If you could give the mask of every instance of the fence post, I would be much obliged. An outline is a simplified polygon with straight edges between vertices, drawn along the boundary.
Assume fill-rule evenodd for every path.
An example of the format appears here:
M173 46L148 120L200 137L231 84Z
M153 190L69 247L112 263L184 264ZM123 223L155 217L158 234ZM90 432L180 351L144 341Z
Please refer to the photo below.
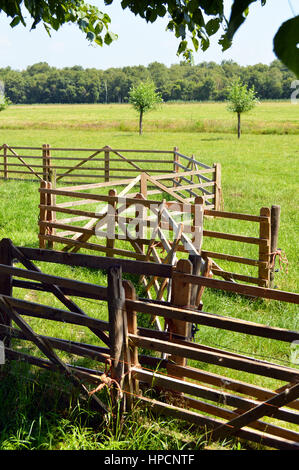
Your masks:
M125 305L125 296L124 289L122 285L122 269L118 266L113 266L108 269L108 285L107 292L108 302L109 324L110 352L111 364L112 362L111 374L112 378L122 387L121 383L124 372L124 359L123 352L124 335L123 312ZM119 391L116 387L112 396L112 403L116 404L120 395Z
M53 213L52 209L48 209L46 213L46 218L47 222L53 222ZM49 193L47 193L46 196L46 203L48 207L51 207L52 205L53 199L53 195ZM48 248L53 249L54 243L52 240L48 240L47 245ZM53 230L52 226L47 228L49 235L53 235ZM47 184L47 189L52 189L52 183L49 181Z
M173 171L176 173L180 172L179 171L179 166L175 164L178 163L179 163L179 157L177 153L179 149L177 148L179 147L174 147L173 152L174 159L173 164ZM175 187L175 182L179 181L178 180L178 178L176 178L172 181L174 181L174 185Z
M50 145L48 144L43 144L42 147L42 156L43 176L43 180L46 181L51 181L51 158Z
M182 279L177 279L172 279L172 283L171 304L178 307L186 307L190 306L191 296L191 286L189 282L186 282ZM190 337L191 328L191 324L185 321L172 319L171 321L167 320L168 325L171 332L182 336L186 339ZM193 268L192 263L187 259L180 259L177 264L176 271L181 273L192 274ZM174 356L174 355L170 357L170 361L178 365L182 366L186 366L187 360L179 356ZM171 372L171 363L167 368L168 372L173 375L173 372Z
M8 177L8 168L7 151L7 146L5 143L3 146L3 161L4 165L3 167L4 179L7 179Z
M44 238L43 237L46 233L46 227L45 225L40 223L47 221L46 220L46 208L45 208L47 200L47 194L43 192L40 192L40 203L39 224L39 246L42 250L46 248L46 243ZM42 180L40 184L40 189L46 189L47 185L46 181Z
M128 408L131 408L134 400L134 394L139 395L139 380L133 377L130 371L131 367L139 367L138 352L138 348L130 343L128 338L128 334L132 334L137 335L137 314L135 310L125 308L124 319L126 324L124 325L125 329L125 377L126 377L124 386L125 390L129 392L127 398ZM136 300L136 292L134 287L131 281L126 280L122 282L125 293L125 299Z
M104 152L104 169L105 175L104 179L106 183L107 182L110 180L110 150L108 146L106 146Z
M259 249L259 261L262 261L263 263L259 265L259 277L263 282L264 287L269 287L270 275L270 259L271 237L271 216L270 218L271 213L269 207L264 207L260 209L260 216L267 217L267 221L260 221L260 230L259 237L265 240L261 244L260 242Z
M222 205L222 198L221 179L221 164L219 163L214 163L213 167L215 168L215 178L214 176L215 185L214 189L215 193L215 207L214 209L218 211L223 210Z
M276 205L272 205L271 208L271 253L275 253L277 249L278 236L280 220L280 213L281 209L280 206ZM275 266L275 261L273 264L273 260L275 260L275 255L272 254L270 257L270 261L273 266L270 271L270 288L274 288Z
M107 240L106 245L109 250L107 252L106 256L109 257L114 257L114 251L116 232L116 210L117 204L114 200L114 202L108 202L107 207ZM110 189L108 194L112 197L116 197L118 192L114 189Z
M13 255L11 247L11 240L3 238L0 242L0 264L8 266L13 266ZM12 295L12 274L7 274L1 273L0 280L0 294L10 296ZM11 326L12 323L10 317L3 312L0 315L0 323L3 323L4 325ZM0 335L0 338L4 343L8 348L10 343L10 339L5 335Z

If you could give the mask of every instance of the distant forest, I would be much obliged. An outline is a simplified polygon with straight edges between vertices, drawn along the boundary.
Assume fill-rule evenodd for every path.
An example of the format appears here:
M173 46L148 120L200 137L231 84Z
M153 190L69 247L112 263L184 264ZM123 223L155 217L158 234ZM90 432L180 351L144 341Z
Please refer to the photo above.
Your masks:
M140 81L151 80L155 83L157 91L161 92L164 101L222 101L226 99L228 87L236 77L240 77L242 81L250 87L254 86L259 99L289 99L291 92L291 83L296 77L280 62L276 60L269 65L259 64L248 66L241 66L232 61L224 61L220 64L213 62L206 62L195 65L190 65L185 63L175 64L168 67L155 61L147 66L128 66L120 68L111 68L103 70L78 66L59 68L52 67L43 62L28 66L26 70L13 70L9 67L0 69L0 78L4 83L6 96L15 104L52 103L122 103L127 102L129 89Z

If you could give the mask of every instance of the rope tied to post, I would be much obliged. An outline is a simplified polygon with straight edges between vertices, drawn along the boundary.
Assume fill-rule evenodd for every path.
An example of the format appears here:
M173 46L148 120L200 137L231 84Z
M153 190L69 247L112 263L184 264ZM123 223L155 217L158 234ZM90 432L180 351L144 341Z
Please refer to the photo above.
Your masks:
M274 269L275 265L276 257L278 257L279 261L280 270L286 274L288 274L288 267L289 263L285 253L282 249L278 249L268 255L272 258L270 258L270 269Z
M89 392L89 395L93 395L95 393L99 391L106 386L107 388L111 388L114 383L122 395L122 391L119 383L114 379L110 377L111 374L112 362L110 358L107 358L105 362L105 370L101 377L100 378L100 384L94 389Z

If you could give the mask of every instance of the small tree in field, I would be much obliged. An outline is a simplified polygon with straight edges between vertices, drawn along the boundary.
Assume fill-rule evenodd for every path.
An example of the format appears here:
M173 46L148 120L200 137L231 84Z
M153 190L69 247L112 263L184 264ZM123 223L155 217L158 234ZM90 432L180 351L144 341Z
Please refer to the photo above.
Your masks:
M132 87L129 92L129 101L133 106L139 113L139 133L141 136L142 132L143 118L144 113L149 111L157 107L157 105L163 102L161 95L155 90L155 86L153 82L142 82L136 86Z
M254 87L247 89L247 86L242 84L241 80L239 79L233 83L229 89L228 98L228 110L232 112L237 113L238 121L238 138L240 138L241 132L241 114L245 112L249 111L254 108L258 101Z

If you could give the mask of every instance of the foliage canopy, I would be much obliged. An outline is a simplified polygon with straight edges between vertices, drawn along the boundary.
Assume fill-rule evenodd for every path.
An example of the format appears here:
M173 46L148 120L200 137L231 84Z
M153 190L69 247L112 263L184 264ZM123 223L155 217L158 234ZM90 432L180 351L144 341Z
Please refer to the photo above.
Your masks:
M224 0L121 0L121 8L127 8L140 17L151 23L155 22L158 17L169 17L167 29L173 32L180 41L178 49L178 55L183 55L188 61L192 60L192 51L200 49L205 50L210 46L210 37L219 31L222 26L223 32L219 40L223 51L229 48L236 32L246 19L249 13L249 6L259 1L263 7L267 0L234 0L231 9L229 19L224 16ZM39 23L43 23L48 32L52 29L57 30L64 24L69 22L77 24L81 30L85 33L88 40L99 45L109 44L118 37L109 30L110 18L107 14L102 12L95 6L89 4L82 0L64 0L60 1L50 0L0 0L0 12L2 11L12 18L11 24L12 28L20 23L25 24L25 17L28 12L33 21L30 28L35 28ZM274 52L283 63L299 77L299 50L297 46L299 39L299 15L283 23L276 34L274 40ZM114 0L103 0L106 6L111 5Z

